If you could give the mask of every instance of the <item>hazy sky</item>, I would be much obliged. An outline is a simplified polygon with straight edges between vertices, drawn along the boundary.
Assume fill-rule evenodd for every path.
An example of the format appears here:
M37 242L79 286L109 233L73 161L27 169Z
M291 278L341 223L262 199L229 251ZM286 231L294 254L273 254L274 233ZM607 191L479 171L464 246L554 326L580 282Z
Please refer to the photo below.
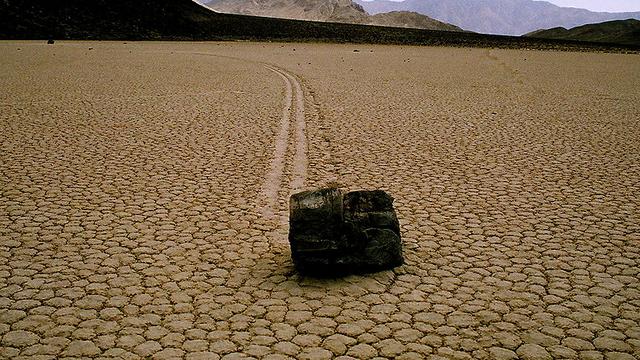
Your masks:
M640 0L545 0L555 4L561 6L585 8L594 11L624 12L629 11L640 11Z

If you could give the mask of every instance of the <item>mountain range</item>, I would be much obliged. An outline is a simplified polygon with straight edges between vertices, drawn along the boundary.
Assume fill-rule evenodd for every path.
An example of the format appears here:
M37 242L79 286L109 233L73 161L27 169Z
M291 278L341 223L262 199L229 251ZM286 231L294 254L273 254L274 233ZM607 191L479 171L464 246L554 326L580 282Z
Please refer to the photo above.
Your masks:
M352 43L473 47L621 51L634 50L638 47L604 45L562 40L488 35L475 33L431 30L283 19L231 14L217 13L190 0L29 0L0 0L0 40L20 39L85 40L234 40Z
M632 19L626 20L618 20L594 24L584 25L570 29L559 27L544 30L540 30L524 35L528 37L551 39L557 39L583 41L610 43L640 46L640 21Z
M209 40L316 41L430 45L443 44L494 44L498 46L518 46L519 41L501 39L469 34L461 37L452 37L449 32L431 31L321 22L306 21L217 13L191 0L110 0L0 0L0 39L86 39L115 40Z
M583 9L560 7L544 1L521 0L405 0L400 2L384 0L376 0L370 1L354 0L359 4L370 14L375 14L393 11L411 11L420 13L441 21L455 25L470 31L489 34L522 35L536 30L560 27L571 28L586 24L603 22L613 20L640 19L640 12L614 13L593 12Z
M395 11L370 15L364 10L362 6L350 0L213 0L203 4L217 12L279 18L345 23L386 26L448 31L463 31L459 27L438 21L419 13L407 11Z

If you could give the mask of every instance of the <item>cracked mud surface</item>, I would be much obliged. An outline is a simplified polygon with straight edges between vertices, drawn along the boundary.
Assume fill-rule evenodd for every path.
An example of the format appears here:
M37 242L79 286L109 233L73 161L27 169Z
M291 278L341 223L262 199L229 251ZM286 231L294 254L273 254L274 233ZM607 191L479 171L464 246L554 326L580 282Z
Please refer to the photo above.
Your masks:
M533 51L344 45L228 43L102 43L58 42L53 47L31 42L0 42L0 357L33 359L82 358L232 359L243 358L556 359L632 359L640 357L640 92L640 57L633 55L561 53ZM393 271L333 280L304 279L295 273L289 255L286 220L288 197L294 188L320 186L336 182L349 190L383 188L395 198L404 243L406 264ZM286 151L276 151L277 138L286 143ZM277 216L265 214L266 203Z

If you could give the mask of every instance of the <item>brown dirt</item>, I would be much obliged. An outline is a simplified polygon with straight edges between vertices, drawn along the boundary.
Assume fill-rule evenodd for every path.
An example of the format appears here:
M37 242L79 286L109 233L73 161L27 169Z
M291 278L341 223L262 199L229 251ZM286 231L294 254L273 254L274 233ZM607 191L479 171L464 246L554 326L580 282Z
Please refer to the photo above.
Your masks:
M329 358L342 355L354 357L490 359L503 358L636 358L640 356L640 124L640 58L636 55L452 48L259 43L173 43L67 42L0 42L0 357L78 357L231 358L239 352L255 358ZM332 280L303 279L293 271L286 240L287 201L292 189L337 183L348 189L384 189L396 198L407 264L390 272ZM279 165L276 139L284 128L287 148ZM266 203L278 217L263 216Z

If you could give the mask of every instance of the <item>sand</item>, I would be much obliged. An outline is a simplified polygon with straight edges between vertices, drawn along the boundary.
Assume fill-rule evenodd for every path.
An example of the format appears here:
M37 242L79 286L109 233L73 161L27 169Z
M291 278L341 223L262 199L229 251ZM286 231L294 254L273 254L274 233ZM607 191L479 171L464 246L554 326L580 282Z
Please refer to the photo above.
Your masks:
M640 57L636 55L452 48L260 43L222 43L0 42L0 356L10 358L116 357L137 358L279 358L327 359L344 355L354 358L552 359L631 359L640 355ZM403 236L406 264L392 271L332 280L302 278L292 266L287 239L287 202L291 192L336 183L347 190L383 188L395 198Z

